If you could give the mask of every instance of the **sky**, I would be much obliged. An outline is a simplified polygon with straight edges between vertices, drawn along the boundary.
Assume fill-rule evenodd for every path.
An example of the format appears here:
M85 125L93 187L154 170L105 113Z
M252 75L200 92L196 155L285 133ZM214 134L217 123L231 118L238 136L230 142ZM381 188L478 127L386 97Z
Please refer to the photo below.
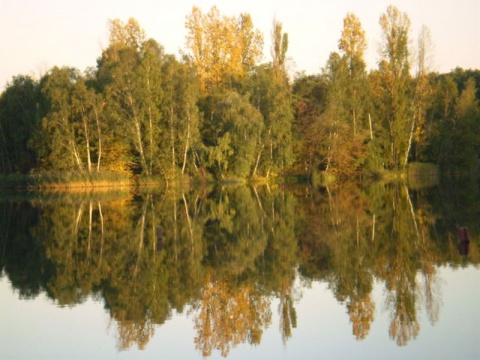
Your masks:
M376 68L378 61L378 48L381 38L379 19L391 3L411 18L411 37L413 46L422 26L426 25L430 30L434 46L431 70L445 73L457 67L480 69L480 0L275 0L69 0L0 0L0 92L15 75L30 75L37 78L54 66L71 66L83 71L88 67L95 66L103 48L108 46L108 20L118 18L126 22L131 16L137 20L149 38L153 38L162 45L167 53L178 55L181 50L185 50L185 19L195 5L207 13L213 5L217 7L222 15L237 16L243 13L250 13L255 27L264 35L264 62L270 62L270 34L274 17L283 24L283 29L289 36L290 72L319 73L326 63L331 52L338 51L338 43L346 14L351 11L359 18L366 33L368 48L365 57L369 68Z

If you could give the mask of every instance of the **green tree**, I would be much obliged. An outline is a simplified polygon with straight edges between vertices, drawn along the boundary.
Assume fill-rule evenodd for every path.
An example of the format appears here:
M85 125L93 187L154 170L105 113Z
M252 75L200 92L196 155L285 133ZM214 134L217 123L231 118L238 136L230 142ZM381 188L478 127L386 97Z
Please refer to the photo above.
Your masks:
M39 98L38 83L30 77L20 75L13 78L11 82L7 84L6 88L0 96L0 171L4 173L20 172L24 173L29 171L37 165L36 150L31 147L29 143L36 127L39 121L38 106Z
M409 143L409 148L413 145L415 150L412 155L413 159L423 161L428 160L424 153L427 146L430 135L431 121L429 121L428 116L433 105L433 98L434 92L432 82L433 77L430 73L430 63L432 55L433 47L429 29L425 26L423 26L419 35L416 58L416 66L417 66L414 89L414 115L413 113L414 129L410 134Z
M207 162L212 172L222 179L231 175L242 178L250 176L254 168L263 126L261 113L249 102L248 95L242 95L235 91L220 91L204 100L202 107L204 114L204 124L202 128L202 136L206 149Z
M36 127L29 140L32 147L37 150L41 168L55 170L73 170L90 173L94 171L101 171L103 144L103 135L106 131L103 119L103 100L101 95L97 94L95 90L87 85L87 80L75 69L66 67L62 68L54 67L41 81L42 106L39 112L42 117L42 123Z
M164 129L168 129L165 133L165 137L170 140L165 143L169 144L168 149L162 149L161 156L167 157L163 166L170 170L171 174L175 174L176 171L180 171L183 176L188 168L191 174L197 168L196 161L196 149L201 148L200 129L200 116L197 105L199 97L198 81L191 66L178 61L172 56L167 56L162 67L162 86L164 93L162 104L163 121L162 125Z
M84 147L84 143L80 132L83 131L82 126L82 108L83 104L81 100L77 101L77 88L77 83L81 77L77 69L71 68L61 68L55 67L41 80L41 91L46 101L45 115L42 120L42 123L35 136L35 143L38 149L40 163L43 168L57 170L70 170L85 171L85 155L89 155L88 148Z
M428 143L425 149L425 153L429 161L440 165L446 162L441 158L446 154L443 149L449 147L450 138L443 135L447 133L444 131L450 126L449 124L455 115L455 109L459 94L457 86L450 73L441 75L435 75L432 80L433 95L432 104L429 115L431 122L429 129L430 134Z
M452 110L449 117L442 121L441 134L441 146L439 156L439 163L443 171L459 173L467 173L477 168L478 166L480 140L478 135L479 127L480 112L477 97L475 79L471 78L466 83L464 89L459 96L455 106Z
M124 165L119 165L122 170L130 167L135 171L147 176L158 172L158 146L162 129L161 125L162 79L161 69L164 55L162 47L153 40L146 40L144 32L133 18L124 24L118 20L110 21L110 46L105 50L98 62L98 81L104 92L106 98L108 115L111 121L110 128L115 131L116 139L114 144L110 144L117 154L131 157L124 159Z
M102 96L96 93L94 89L88 87L83 77L76 80L74 95L72 99L72 106L78 114L80 120L81 126L79 130L79 135L83 138L82 140L86 161L86 169L90 174L94 169L99 173L101 169L102 159L102 149L104 126L102 117L103 107L103 101Z
M358 120L359 114L366 114L365 107L360 101L363 90L362 83L365 79L361 75L350 69L350 60L348 56L341 56L337 53L332 53L327 64L324 74L328 86L326 111L321 115L323 133L322 160L321 170L334 173L341 177L349 177L358 175L364 164L366 156L367 131L362 131Z
M296 79L293 85L293 101L295 117L293 131L295 135L294 152L296 160L293 171L298 174L305 174L310 177L320 167L322 160L323 133L324 129L321 123L321 116L327 107L326 96L328 89L327 82L325 76L315 75L301 76Z
M257 68L251 78L251 91L252 97L250 101L255 105L262 115L263 122L263 126L256 155L255 165L253 169L253 175L269 176L282 174L293 162L293 142L292 125L294 116L293 112L292 99L290 88L285 80L285 74L281 71L281 80L278 79L275 68L268 65L262 65Z
M339 49L347 61L348 74L349 74L347 83L342 85L346 87L346 97L344 101L351 117L353 133L353 138L361 133L363 126L359 126L366 122L365 96L366 78L366 65L364 59L364 55L367 45L364 31L358 18L352 13L348 13L344 20L344 25L338 45Z

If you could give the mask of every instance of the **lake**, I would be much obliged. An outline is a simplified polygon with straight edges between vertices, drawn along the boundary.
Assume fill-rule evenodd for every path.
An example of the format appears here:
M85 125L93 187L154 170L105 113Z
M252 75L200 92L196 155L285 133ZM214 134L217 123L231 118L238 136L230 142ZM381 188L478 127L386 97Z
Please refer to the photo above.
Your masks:
M0 240L1 262L0 289L0 359L148 359L159 358L192 359L209 358L246 359L480 359L480 182L474 178L460 181L445 181L426 187L401 184L342 184L329 187L296 186L219 186L214 188L186 189L177 188L85 193L5 193L0 195Z

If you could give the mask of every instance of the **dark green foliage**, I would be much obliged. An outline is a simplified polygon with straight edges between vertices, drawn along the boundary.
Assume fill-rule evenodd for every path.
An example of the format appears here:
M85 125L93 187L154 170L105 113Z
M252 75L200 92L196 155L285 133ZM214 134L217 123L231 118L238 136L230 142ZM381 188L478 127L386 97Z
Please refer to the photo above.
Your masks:
M8 84L6 89L0 96L0 172L5 173L12 173L19 172L24 173L37 166L36 150L30 146L31 137L38 123L39 119L38 105L39 99L39 87L38 83L28 76L19 75L13 78L12 82Z
M231 176L245 178L249 176L253 169L263 127L262 117L260 112L249 102L247 96L243 96L235 91L219 91L218 93L208 98L203 111L205 118L203 130L203 136L207 154L207 162L211 171L221 178L225 178Z

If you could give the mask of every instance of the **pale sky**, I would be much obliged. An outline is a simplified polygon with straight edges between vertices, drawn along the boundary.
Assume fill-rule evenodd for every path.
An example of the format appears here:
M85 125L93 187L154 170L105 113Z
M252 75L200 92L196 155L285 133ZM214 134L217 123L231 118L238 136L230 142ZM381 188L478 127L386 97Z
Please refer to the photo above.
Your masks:
M169 54L179 55L179 49L185 49L185 19L195 4L207 13L214 4L218 7L222 15L233 16L246 12L252 16L255 27L263 33L265 42L264 62L270 62L270 33L274 16L283 24L283 30L289 34L289 50L287 54L293 61L292 72L304 71L308 74L318 73L324 67L330 53L338 50L337 45L347 12L354 12L360 20L367 36L368 48L366 58L369 68L375 68L378 60L378 46L381 36L379 18L390 3L409 15L412 25L411 36L414 44L422 24L429 27L435 48L432 70L446 73L458 66L467 69L480 67L480 0L263 0L44 0L0 0L0 92L12 76L23 74L38 76L54 66L71 66L83 71L88 67L96 65L96 59L100 56L102 47L106 47L108 34L107 20L117 18L126 21L130 17L134 17L149 36L159 42Z

